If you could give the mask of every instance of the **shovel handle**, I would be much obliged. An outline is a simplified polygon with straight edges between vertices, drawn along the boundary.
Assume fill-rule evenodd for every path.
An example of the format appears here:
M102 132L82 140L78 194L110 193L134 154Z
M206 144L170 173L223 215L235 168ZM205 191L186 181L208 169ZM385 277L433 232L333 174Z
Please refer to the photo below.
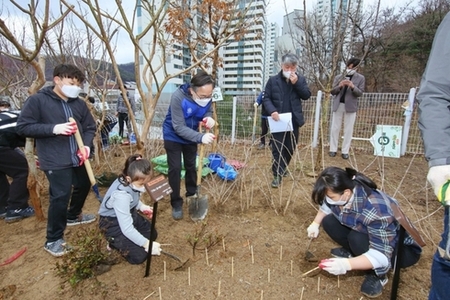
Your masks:
M84 163L88 176L90 180L91 186L94 186L96 183L95 177L91 166L90 163L89 159L88 159L84 161ZM78 129L77 130L75 133L75 137L78 147L80 151L84 151L84 146L83 141L81 137L81 135ZM69 117L69 121L72 122L76 122L75 118Z
M202 175L203 164L204 152L204 145L202 142L200 145L199 160L197 170L197 187L199 187L201 183ZM202 133L204 123L201 120L199 123L199 132ZM209 130L210 129L206 129L207 134Z

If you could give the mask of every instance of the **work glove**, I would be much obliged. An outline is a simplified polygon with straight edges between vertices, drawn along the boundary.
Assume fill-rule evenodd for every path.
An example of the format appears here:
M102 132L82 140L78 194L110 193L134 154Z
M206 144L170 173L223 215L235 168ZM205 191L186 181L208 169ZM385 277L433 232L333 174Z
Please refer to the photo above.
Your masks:
M450 200L450 199L445 199L445 192L444 190L444 195L441 195L440 191L444 184L449 180L450 180L450 165L440 165L438 166L434 166L430 168L427 177L427 179L431 185L435 194L438 198L441 203L445 205L445 200Z
M153 210L150 206L143 204L142 203L139 209L143 214L144 214L150 219L152 218Z
M72 135L78 130L76 122L66 122L68 123L63 123L55 125L53 129L53 134L58 135Z
M214 134L210 133L205 133L202 137L201 142L204 144L211 144L215 138Z
M256 102L252 105L256 108L259 106L258 102Z
M89 159L90 152L90 148L86 146L85 145L83 151L80 150L80 148L77 152L77 154L79 161L79 166L83 165L85 161Z
M351 270L351 266L350 262L348 258L330 258L328 259L324 259L319 263L319 267L324 270L334 275L341 275L346 274L346 272Z
M210 117L204 117L202 121L208 129L212 129L210 128L214 127L215 123L216 123L215 120Z
M161 255L161 251L162 251L160 243L153 241L152 246L152 250L151 254L154 255ZM150 241L147 241L145 245L144 246L145 251L148 252L148 248L149 248Z
M319 229L320 225L317 223L313 221L308 227L307 230L307 234L309 238L317 238L319 234Z

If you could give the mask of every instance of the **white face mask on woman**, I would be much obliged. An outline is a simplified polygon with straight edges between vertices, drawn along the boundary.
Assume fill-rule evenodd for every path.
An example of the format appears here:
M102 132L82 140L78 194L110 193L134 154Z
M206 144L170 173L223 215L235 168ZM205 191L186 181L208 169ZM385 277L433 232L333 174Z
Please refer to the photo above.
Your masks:
M327 196L325 196L326 202L331 205L342 205L340 206L347 204L348 202L348 200L342 200L342 195L341 198L337 201L335 201L330 198Z
M70 98L77 98L79 94L81 89L78 86L74 85L67 85L63 84L63 85L61 88L62 93L67 97Z
M142 193L144 193L146 191L145 186L137 187L131 183L130 186L133 190L138 191Z
M206 98L204 99L194 99L194 100L199 106L204 107L208 105L208 104L211 100L211 98Z
M346 72L347 75L351 75L350 76L355 74L356 70L352 69L347 69Z

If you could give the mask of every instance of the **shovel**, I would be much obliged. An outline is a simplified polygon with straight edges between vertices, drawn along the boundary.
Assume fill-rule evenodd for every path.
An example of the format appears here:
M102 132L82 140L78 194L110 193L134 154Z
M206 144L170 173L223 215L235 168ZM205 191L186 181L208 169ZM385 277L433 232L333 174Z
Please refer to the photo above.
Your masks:
M203 142L200 146L200 150L198 163L197 174L197 191L195 195L188 198L188 209L191 220L195 222L203 220L206 216L208 211L208 199L207 195L201 195L200 190L201 186L202 174L203 163L204 153L204 145ZM199 131L202 132L203 122L199 122ZM209 132L208 128L205 132Z
M317 262L318 260L315 256L311 251L309 251L310 246L313 239L311 238L309 242L308 241L308 245L305 253L305 260L308 262Z

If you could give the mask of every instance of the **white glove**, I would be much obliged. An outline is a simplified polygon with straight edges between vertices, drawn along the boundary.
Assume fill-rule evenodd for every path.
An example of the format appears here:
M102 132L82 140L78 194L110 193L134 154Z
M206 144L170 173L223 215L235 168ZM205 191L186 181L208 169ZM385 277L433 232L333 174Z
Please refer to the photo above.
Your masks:
M446 183L449 179L450 181L450 165L440 165L438 166L434 166L430 168L427 177L427 179L431 185L434 191L435 195L439 197L439 191L445 182Z
M212 128L215 124L216 123L215 120L210 117L205 117L207 118L203 118L203 120L202 120L205 125L208 129Z
M142 203L139 209L142 213L144 213L147 217L151 219L152 218L153 210L151 207Z
M205 133L202 138L201 141L204 144L211 144L215 138L214 134L210 133Z
M309 238L317 238L319 234L319 224L313 221L308 227L307 230L307 234Z
M328 259L325 259L320 262L319 265L320 268L334 275L341 275L346 274L346 272L351 270L351 266L348 258L332 258Z
M55 125L53 129L53 134L58 135L71 135L75 133L78 130L76 122L66 122L68 123L63 123Z
M253 104L255 108L256 108L260 105L256 102Z
M161 251L162 251L160 243L153 241L152 246L152 250L151 254L154 255L161 255ZM147 241L145 245L144 246L145 251L148 252L149 245L150 241Z

